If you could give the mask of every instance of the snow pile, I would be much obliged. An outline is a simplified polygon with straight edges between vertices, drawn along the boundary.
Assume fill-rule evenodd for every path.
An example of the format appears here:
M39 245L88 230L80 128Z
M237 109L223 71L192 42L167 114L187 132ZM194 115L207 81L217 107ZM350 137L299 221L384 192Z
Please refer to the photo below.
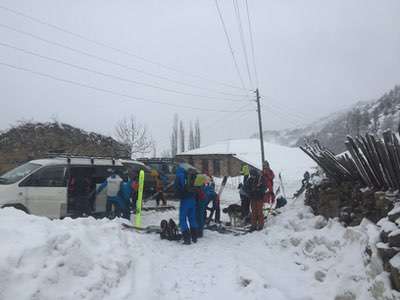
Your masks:
M390 295L388 278L375 254L371 258L366 250L369 246L374 254L374 245L378 238L379 232L375 225L365 221L357 228L344 228L336 221L315 217L299 200L288 205L279 216L271 218L265 231L237 237L206 231L206 236L195 245L185 247L176 242L160 241L159 236L121 230L119 220L113 221L88 219L53 221L44 218L29 216L13 209L0 209L0 235L2 239L2 247L0 251L0 299L213 299L218 298L235 299L332 299L339 295L351 297L338 299L384 299ZM156 219L158 214L154 213L148 219ZM163 213L158 218L168 217Z

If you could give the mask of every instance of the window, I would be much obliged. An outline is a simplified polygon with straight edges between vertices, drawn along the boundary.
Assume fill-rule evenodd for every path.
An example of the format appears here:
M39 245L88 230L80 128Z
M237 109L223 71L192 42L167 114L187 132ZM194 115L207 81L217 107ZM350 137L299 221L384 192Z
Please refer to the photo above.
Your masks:
M66 187L66 166L53 166L51 167L46 167L41 169L32 175L26 180L20 186L43 187Z
M218 176L221 174L220 164L220 160L213 160L213 175Z
M4 174L0 177L0 184L12 184L17 182L33 172L34 171L41 167L41 165L32 163L27 163L25 164L20 166Z
M209 172L208 165L208 160L206 159L202 159L202 172L207 174Z

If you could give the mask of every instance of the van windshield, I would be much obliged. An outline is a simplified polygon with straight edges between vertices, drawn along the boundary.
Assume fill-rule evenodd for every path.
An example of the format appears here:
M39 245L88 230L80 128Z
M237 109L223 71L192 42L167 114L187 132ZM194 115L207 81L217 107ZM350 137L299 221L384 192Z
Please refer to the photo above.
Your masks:
M16 168L11 170L0 176L0 184L12 184L17 182L33 172L34 171L41 167L41 165L32 163L27 163L25 164L20 166Z

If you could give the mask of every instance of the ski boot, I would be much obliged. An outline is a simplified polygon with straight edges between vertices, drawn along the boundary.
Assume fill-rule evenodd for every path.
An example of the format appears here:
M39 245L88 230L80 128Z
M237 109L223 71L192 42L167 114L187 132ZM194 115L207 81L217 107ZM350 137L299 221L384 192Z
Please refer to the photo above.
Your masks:
M160 237L162 239L168 239L168 233L169 229L168 222L166 220L162 220L160 224L160 230L161 228Z
M174 219L170 219L168 225L169 230L168 233L168 239L171 240L178 240L178 238L177 231L178 231L176 223L172 220Z
M253 225L252 225L249 230L250 233L256 231L257 230L257 226Z
M197 233L197 229L193 228L194 229L190 229L191 239L193 243L197 243L197 239L198 235Z
M190 245L191 243L191 239L190 232L191 231L187 230L183 232L182 233L184 242L182 243L185 245Z

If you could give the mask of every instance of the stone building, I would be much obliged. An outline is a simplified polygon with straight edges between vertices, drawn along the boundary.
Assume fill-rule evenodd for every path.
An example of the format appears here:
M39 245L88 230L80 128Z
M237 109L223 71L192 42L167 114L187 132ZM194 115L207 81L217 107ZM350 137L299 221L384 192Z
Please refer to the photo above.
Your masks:
M195 167L203 173L218 177L227 176L234 177L239 176L242 166L246 164L251 168L259 169L258 164L251 159L253 157L259 158L259 153L258 149L253 147L253 139L249 144L249 140L229 140L182 153L177 155L176 157L184 160Z

